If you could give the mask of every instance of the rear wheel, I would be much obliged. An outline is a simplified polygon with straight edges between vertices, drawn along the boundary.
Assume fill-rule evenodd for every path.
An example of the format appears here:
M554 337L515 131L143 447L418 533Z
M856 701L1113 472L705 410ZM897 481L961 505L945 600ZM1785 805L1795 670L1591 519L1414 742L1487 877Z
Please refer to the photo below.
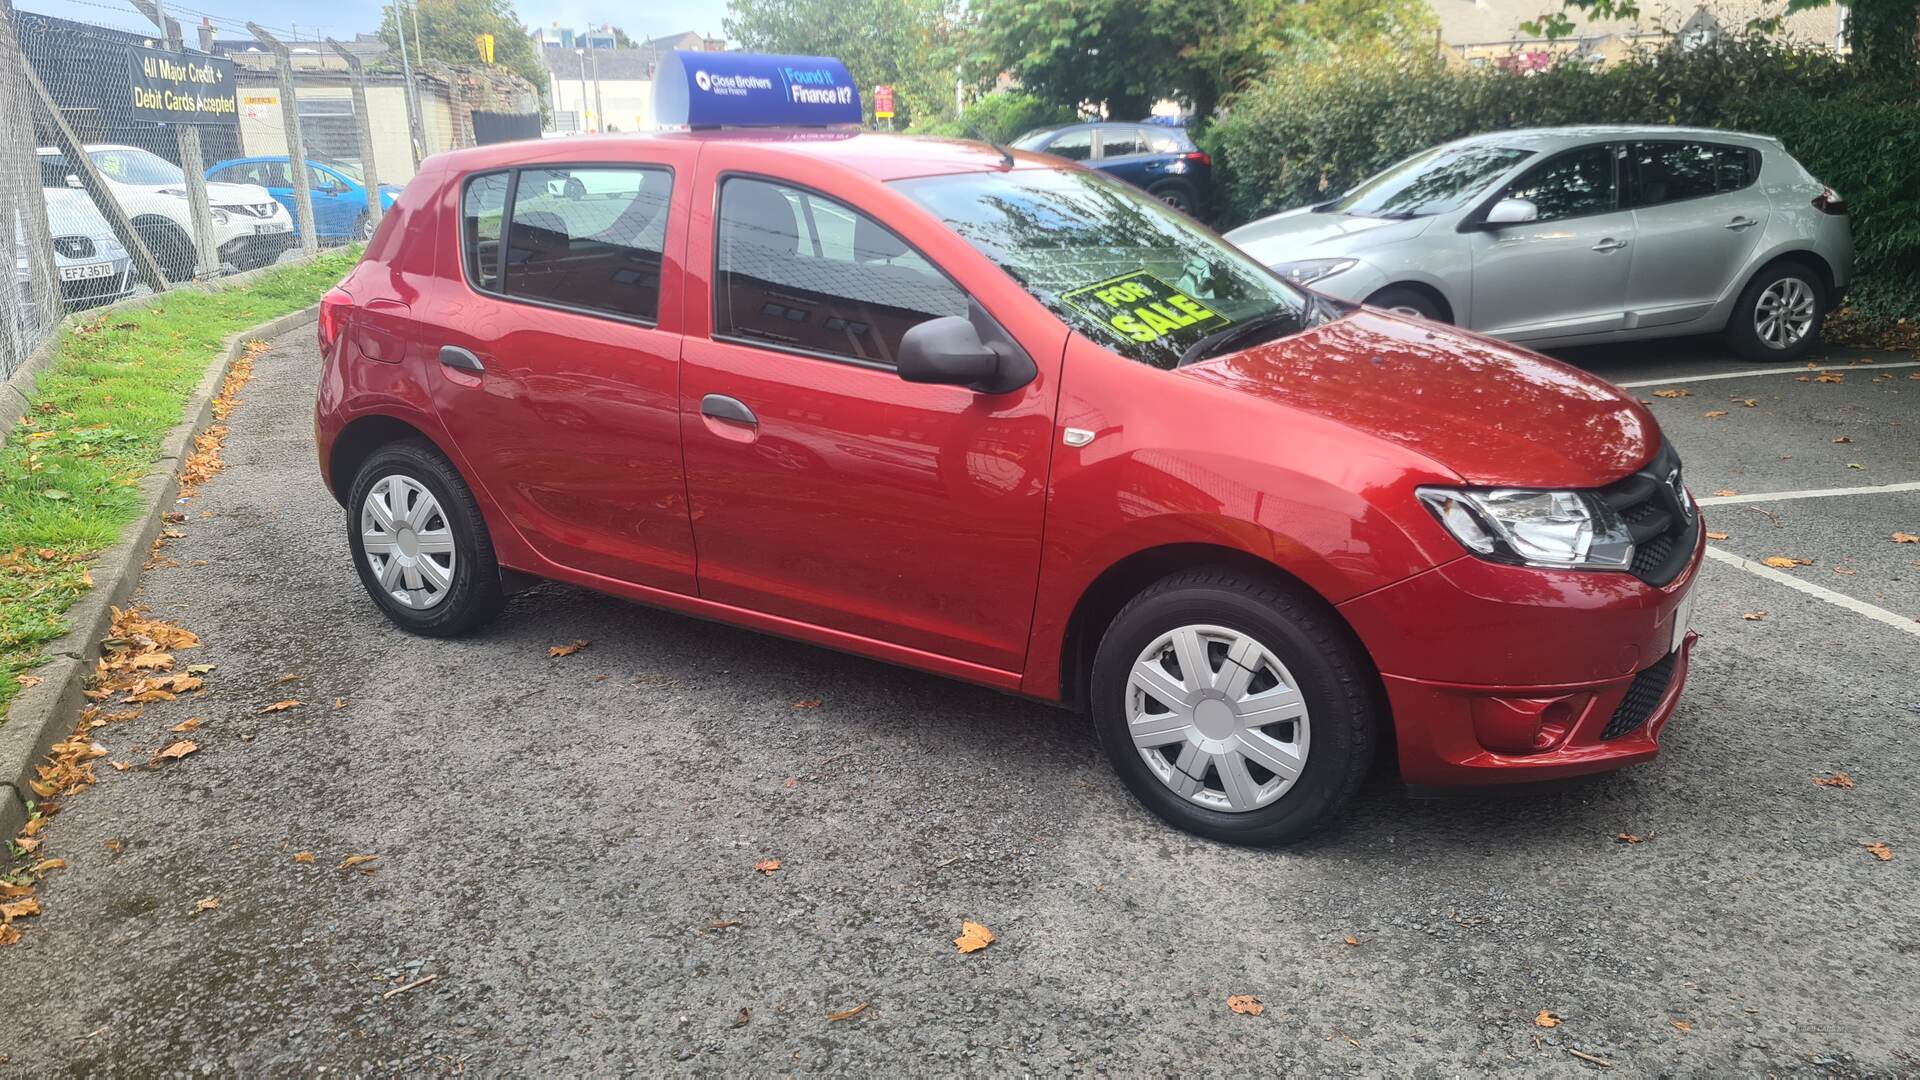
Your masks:
M1166 181L1150 188L1149 193L1171 207L1184 213L1193 214L1196 203L1194 193L1187 184L1177 181Z
M362 243L370 242L375 232L376 227L369 215L363 214L358 218L355 228L355 234Z
M446 458L428 442L409 440L383 446L367 458L356 475L349 499L349 545L363 586L389 619L406 631L429 636L456 636L471 631L492 618L504 604L500 573L486 526L469 488Z
M1110 760L1134 795L1169 824L1208 838L1239 844L1268 845L1290 842L1338 819L1355 795L1372 760L1380 721L1369 670L1336 617L1284 587L1218 571L1195 571L1172 576L1142 592L1115 617L1096 652L1090 697L1096 726Z
M1366 301L1367 305L1387 310L1397 314L1444 323L1451 322L1442 307L1427 294L1417 289L1404 286L1390 286L1373 293Z
M1785 262L1763 269L1748 285L1737 301L1725 332L1729 346L1743 358L1759 361L1796 361L1814 346L1823 325L1827 307L1826 292L1821 276L1810 268L1797 262Z
M196 267L197 254L191 238L173 222L156 218L144 218L134 221L135 231L157 261L163 274L171 282L187 281L193 277Z

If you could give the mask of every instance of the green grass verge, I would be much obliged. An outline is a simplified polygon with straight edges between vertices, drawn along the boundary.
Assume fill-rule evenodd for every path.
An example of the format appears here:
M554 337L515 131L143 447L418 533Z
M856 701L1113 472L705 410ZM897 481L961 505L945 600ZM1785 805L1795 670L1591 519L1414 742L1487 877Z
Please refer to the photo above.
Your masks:
M190 288L170 292L147 306L80 319L59 331L54 364L41 375L29 410L0 452L0 712L21 687L15 676L39 662L39 648L65 634L64 613L86 590L86 566L93 556L115 542L141 509L138 489L167 433L183 419L184 406L228 335L311 305L350 268L358 253L345 250L299 266L271 271L243 287L215 292Z

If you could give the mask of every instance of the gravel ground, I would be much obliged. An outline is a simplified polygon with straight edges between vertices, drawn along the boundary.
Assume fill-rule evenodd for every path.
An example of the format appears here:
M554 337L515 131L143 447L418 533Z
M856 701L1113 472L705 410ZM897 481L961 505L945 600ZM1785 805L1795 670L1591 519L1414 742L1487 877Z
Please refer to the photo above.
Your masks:
M274 344L233 420L227 471L203 489L138 602L202 634L209 689L96 733L118 760L144 762L183 718L203 716L198 753L159 769L108 770L51 824L43 853L69 861L40 891L46 910L0 958L11 999L0 1033L0 1074L383 1072L1119 1072L1448 1074L1618 1072L1701 1075L1920 1071L1920 848L1912 808L1920 802L1920 640L1725 564L1706 565L1693 678L1659 762L1606 779L1541 792L1415 802L1383 767L1344 830L1285 851L1239 851L1172 832L1131 802L1079 717L964 685L550 585L522 594L484 635L452 643L406 637L379 618L348 565L343 518L314 471L308 411L318 362L305 329ZM1691 397L1654 400L1701 493L1920 481L1920 383L1851 375L1840 385L1776 375L1694 384ZM1811 501L1709 511L1740 552L1810 557L1807 580L1909 615L1920 614L1920 550L1881 540L1892 527L1920 533L1920 492ZM1570 356L1620 381L1742 369L1686 344ZM967 956L953 948L964 918L990 925L999 941ZM1233 994L1259 996L1265 1015L1230 1013ZM1855 788L1816 787L1812 776L1840 768ZM592 644L560 659L546 649L578 638ZM1890 843L1893 861L1875 860L1862 842Z

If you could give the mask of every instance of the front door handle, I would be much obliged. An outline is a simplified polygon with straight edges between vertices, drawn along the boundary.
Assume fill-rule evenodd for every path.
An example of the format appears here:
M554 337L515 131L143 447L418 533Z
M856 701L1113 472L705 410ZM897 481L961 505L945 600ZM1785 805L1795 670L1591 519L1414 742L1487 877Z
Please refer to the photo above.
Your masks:
M1622 249L1628 246L1627 242L1608 237L1604 239L1597 244L1593 245L1592 250L1596 252L1608 253Z
M440 362L445 366L477 375L485 374L484 364L474 352L461 347L448 345L441 348L439 352Z
M1741 216L1736 216L1724 226L1727 230L1738 231L1760 224L1757 220Z
M744 403L732 397L718 394L708 394L703 397L701 411L703 415L710 418L753 426L757 427L757 417Z

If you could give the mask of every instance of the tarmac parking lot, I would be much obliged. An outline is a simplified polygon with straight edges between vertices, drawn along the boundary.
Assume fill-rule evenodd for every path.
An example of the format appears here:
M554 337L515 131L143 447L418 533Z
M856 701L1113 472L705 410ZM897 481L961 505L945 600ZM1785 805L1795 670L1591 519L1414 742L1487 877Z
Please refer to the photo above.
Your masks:
M39 890L45 910L0 958L0 980L32 988L0 1026L0 1075L189 1072L752 1072L1567 1074L1878 1074L1920 1072L1920 741L1920 545L1892 538L1920 532L1920 358L1832 349L1818 364L1757 369L1693 341L1577 351L1564 358L1635 390L1677 445L1716 539L1699 587L1693 674L1658 761L1612 777L1528 793L1415 801L1383 764L1344 828L1286 850L1237 850L1174 832L1133 803L1078 716L957 683L549 584L520 595L481 636L447 643L405 636L380 618L350 569L341 512L312 464L313 333L304 327L273 344L232 418L224 472L200 489L137 602L201 634L207 689L94 732L128 771L107 769L47 827L44 853L67 861ZM169 728L197 716L197 754L148 769ZM960 954L963 919L991 927L994 944ZM1261 1014L1231 1012L1230 994L1259 998Z

